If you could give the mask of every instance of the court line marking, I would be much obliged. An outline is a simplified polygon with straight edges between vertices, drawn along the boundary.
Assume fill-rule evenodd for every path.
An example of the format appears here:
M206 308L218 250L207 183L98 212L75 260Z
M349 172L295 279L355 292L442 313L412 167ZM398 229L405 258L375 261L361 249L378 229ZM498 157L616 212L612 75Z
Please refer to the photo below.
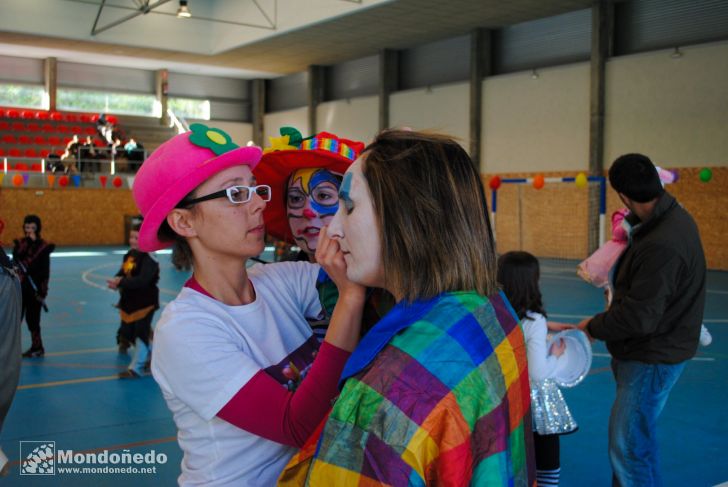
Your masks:
M68 368L91 369L95 370L106 369L115 369L120 372L129 367L125 366L108 364L110 365L87 364L81 363L53 363L33 362L27 361L22 364L24 366L51 367L54 368Z
M115 351L119 349L116 347L112 347L108 348L86 349L70 351L55 352L45 353L45 357L52 356L59 356L79 354L90 353L100 353L104 352Z
M19 385L16 390L22 390L40 388L53 387L72 384L84 383L101 381L114 380L119 380L118 375L114 374L116 375L85 378L50 382L34 384Z
M594 316L594 314L584 315L565 314L549 313L548 317L573 319L582 320L582 319ZM704 319L703 322L706 323L716 324L721 323L728 323L728 319Z
M117 267L117 264L113 263L107 263L87 269L86 271L82 272L81 277L83 282L92 287L116 294L116 291L109 288L105 285L98 284L92 281L89 277L94 277L104 279L110 276L95 274L95 271L104 268L113 267ZM175 291L164 288L159 288L160 293L162 293L176 297L180 292ZM169 301L160 300L160 305L163 306L169 304Z
M711 362L715 361L715 358L709 357L694 357L689 360L700 361ZM595 353L591 354L595 357L598 357L611 358L611 355L607 353Z

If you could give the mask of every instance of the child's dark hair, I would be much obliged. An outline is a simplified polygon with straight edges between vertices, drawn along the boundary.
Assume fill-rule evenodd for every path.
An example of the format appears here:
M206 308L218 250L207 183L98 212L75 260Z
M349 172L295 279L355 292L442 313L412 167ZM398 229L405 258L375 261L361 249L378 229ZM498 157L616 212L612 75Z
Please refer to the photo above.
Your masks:
M542 297L539 286L540 269L538 259L528 252L520 251L513 251L502 254L498 260L497 280L506 296L513 307L519 319L523 319L528 311L542 314L545 318L547 316L542 303Z
M130 231L134 231L138 232L140 231L143 220L142 216L137 216L131 220Z

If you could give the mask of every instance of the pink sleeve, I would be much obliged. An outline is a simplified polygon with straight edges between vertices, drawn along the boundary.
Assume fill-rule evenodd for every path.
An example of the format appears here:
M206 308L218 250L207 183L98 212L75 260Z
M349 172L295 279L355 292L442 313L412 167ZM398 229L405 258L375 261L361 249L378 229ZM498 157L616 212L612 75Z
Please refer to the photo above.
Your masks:
M619 242L627 242L627 236L626 231L622 225L622 221L623 221L627 214L629 214L629 210L625 208L613 212L611 220L612 222L612 240Z
M289 392L273 378L261 370L239 390L216 415L222 419L246 431L279 443L300 448L319 424L331 407L331 402L338 394L337 383L350 353L324 341L309 373L295 392Z

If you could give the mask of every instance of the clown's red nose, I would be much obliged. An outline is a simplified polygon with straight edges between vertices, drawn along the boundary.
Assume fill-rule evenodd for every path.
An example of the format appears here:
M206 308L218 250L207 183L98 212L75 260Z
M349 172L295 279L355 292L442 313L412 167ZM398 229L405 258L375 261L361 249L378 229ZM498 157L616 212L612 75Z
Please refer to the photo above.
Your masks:
M317 215L311 210L307 208L306 207L303 211L303 216L308 219L312 219L316 218Z

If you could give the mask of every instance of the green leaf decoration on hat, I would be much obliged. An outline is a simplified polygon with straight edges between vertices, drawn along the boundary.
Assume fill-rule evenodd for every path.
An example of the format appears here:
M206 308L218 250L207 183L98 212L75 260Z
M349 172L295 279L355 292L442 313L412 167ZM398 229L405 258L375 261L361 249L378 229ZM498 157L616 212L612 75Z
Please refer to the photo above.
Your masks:
M225 131L215 128L208 127L203 124L195 123L190 125L190 129L192 133L189 138L190 142L197 146L210 149L217 155L221 155L239 147L238 145L232 142L231 138Z
M280 127L280 133L282 137L288 135L289 139L288 144L294 146L300 146L303 139L302 135L299 130L293 127Z

